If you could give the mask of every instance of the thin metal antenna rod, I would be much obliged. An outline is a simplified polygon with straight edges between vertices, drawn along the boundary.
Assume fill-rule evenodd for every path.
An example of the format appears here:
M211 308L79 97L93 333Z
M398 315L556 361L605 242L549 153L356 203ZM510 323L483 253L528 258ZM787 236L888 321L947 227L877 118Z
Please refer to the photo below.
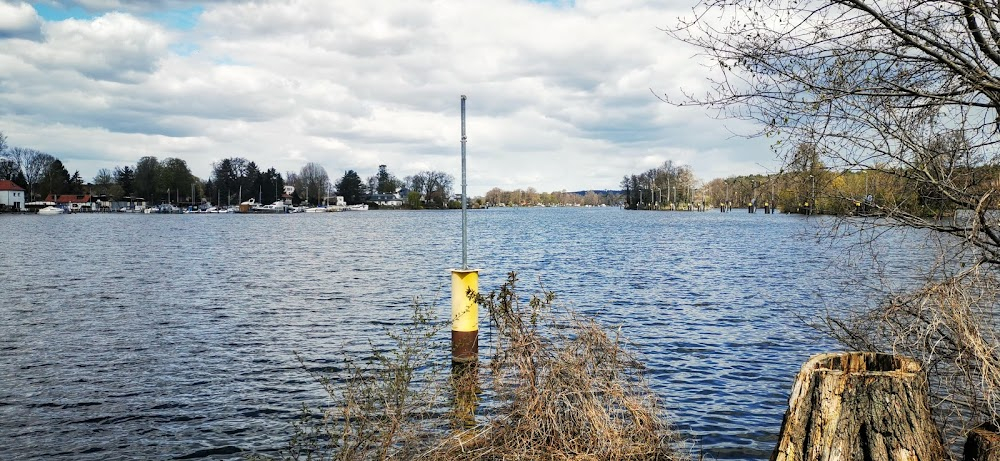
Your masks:
M466 163L466 125L465 121L466 113L466 96L461 94L461 157L462 179L462 270L468 270L467 259L467 201L467 186Z

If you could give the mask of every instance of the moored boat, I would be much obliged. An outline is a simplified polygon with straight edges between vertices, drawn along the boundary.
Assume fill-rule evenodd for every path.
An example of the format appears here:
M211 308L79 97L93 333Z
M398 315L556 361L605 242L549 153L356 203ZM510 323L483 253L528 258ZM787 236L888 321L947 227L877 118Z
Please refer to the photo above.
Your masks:
M63 208L55 206L46 206L46 207L39 209L38 212L39 215L51 215L66 214L67 210Z

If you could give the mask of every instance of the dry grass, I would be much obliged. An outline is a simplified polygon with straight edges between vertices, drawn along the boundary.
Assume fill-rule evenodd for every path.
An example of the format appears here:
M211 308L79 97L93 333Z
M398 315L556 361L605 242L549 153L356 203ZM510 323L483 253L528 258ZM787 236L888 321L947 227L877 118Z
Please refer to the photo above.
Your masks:
M525 308L515 294L516 274L511 274L499 291L478 298L478 303L489 311L496 338L489 363L491 388L498 410L483 424L455 435L428 453L435 457L481 460L535 459L655 460L678 459L672 448L677 440L666 421L655 395L641 375L641 363L625 347L617 331L610 331L590 319L581 318L568 311L557 313L553 309L551 292L532 297Z
M1000 286L993 272L979 265L973 265L962 272L928 282L916 290L887 297L878 307L859 315L827 319L828 323L837 338L847 346L859 350L879 351L910 356L922 361L930 381L930 391L936 419L946 437L946 442L955 447L964 442L968 430L984 422L996 422L1000 413L1000 337L995 314Z
M413 324L392 335L395 348L377 354L365 365L348 364L339 380L319 376L333 403L320 414L304 409L287 448L276 458L287 460L386 460L390 459L467 460L679 460L673 449L678 438L668 425L657 398L641 374L642 365L627 349L616 331L610 331L589 319L553 309L553 294L543 293L522 304L515 290L517 278L512 272L500 289L487 295L470 293L490 315L493 341L487 367L459 366L448 373L433 340L445 324L431 320L430 310L415 305ZM489 395L488 409L476 411L480 395ZM253 454L249 459L275 459Z

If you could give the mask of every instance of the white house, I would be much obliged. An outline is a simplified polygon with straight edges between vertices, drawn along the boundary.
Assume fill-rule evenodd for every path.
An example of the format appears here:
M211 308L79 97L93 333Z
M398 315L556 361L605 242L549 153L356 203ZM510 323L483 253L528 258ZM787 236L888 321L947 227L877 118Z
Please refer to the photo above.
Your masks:
M368 200L380 206L385 207L399 207L403 205L403 201L398 194L371 194Z
M6 209L21 210L25 209L25 190L12 181L8 180L0 180L0 208Z

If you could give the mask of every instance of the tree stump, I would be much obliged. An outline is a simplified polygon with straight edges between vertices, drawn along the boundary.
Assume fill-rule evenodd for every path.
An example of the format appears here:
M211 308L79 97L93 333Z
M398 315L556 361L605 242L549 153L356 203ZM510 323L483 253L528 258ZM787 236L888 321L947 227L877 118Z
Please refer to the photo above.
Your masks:
M933 461L949 459L941 437L931 417L927 392L927 381L919 363L908 358L884 354L852 352L816 355L806 362L795 381L779 437L779 442L771 456L772 461Z
M964 457L965 461L1000 461L1000 434L996 425L987 423L980 426L970 432L964 448Z

